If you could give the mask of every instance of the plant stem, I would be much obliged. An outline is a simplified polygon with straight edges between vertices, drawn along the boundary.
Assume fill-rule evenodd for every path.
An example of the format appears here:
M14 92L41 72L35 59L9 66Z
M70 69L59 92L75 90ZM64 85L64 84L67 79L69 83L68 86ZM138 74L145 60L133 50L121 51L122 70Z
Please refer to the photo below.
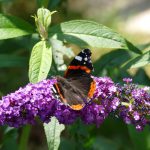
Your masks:
M30 125L27 125L23 127L21 137L19 143L19 150L26 150L29 148L27 148L29 136L30 135L31 127Z

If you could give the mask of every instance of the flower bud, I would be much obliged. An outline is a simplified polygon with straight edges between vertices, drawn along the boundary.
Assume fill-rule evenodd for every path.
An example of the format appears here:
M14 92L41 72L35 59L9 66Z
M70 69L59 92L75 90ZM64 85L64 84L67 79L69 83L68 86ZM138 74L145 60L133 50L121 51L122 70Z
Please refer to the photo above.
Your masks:
M37 16L34 16L36 25L37 27L37 29L42 39L42 40L46 40L48 37L48 27L50 26L51 22L51 15L57 11L50 12L48 9L43 8L39 8L37 12Z

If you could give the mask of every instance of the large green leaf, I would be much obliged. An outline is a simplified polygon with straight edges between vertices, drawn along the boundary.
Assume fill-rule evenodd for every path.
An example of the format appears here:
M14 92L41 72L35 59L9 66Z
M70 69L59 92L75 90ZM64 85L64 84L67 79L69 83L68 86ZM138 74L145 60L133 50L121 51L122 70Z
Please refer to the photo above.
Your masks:
M54 117L52 117L51 120L51 122L47 124L44 124L44 127L47 139L48 146L49 150L58 150L58 149L60 142L60 136L61 132L65 129L65 126L63 124L59 124L58 120Z
M29 68L29 78L30 82L35 83L40 81L46 78L50 69L52 61L52 54L51 47L48 42L44 41L41 41L39 42L33 47L30 59Z
M141 55L139 55L131 59L121 66L124 68L128 69L131 68L129 69L135 68L144 67L146 65L150 64L150 51L148 51L146 52Z
M34 31L33 27L27 22L21 19L14 16L10 16L2 14L0 14L0 40L5 39L21 36L28 35L28 34L32 34Z
M128 45L132 46L126 40L117 33L112 30L109 28L97 23L92 21L82 20L72 20L74 21L70 21L62 23L50 28L49 32L49 36L54 38L56 37L60 40L66 41L77 44L80 46L86 46L88 45L93 47L106 48L119 48L128 49Z
M52 55L51 46L47 43L49 42L44 41L40 41L33 47L30 59L29 70L29 76L30 82L35 83L40 81L46 78L50 69L52 61ZM64 125L60 125L57 120L56 118L52 118L50 123L48 124L44 124L44 128L47 139L49 150L58 150L58 149L60 142L60 134L63 129L64 129Z

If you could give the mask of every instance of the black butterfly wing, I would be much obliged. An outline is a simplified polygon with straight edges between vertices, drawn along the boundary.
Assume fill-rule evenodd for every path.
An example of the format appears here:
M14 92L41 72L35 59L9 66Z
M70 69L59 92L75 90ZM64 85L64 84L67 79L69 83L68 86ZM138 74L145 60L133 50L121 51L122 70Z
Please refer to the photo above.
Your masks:
M96 86L94 81L91 77L91 71L93 70L93 66L91 60L91 53L89 49L84 49L73 59L68 68L65 74L65 78L61 77L57 77L57 83L55 84L55 88L59 95L62 102L69 105L72 109L77 110L79 110L83 108L88 101L89 103L90 98L93 96L95 89Z
M87 97L88 97L88 94L90 90L90 86L93 81L93 79L92 79L90 74L84 73L80 74L77 74L71 77L67 78L71 85L73 85L81 91L82 91L83 94Z
M69 105L72 109L77 110L79 110L83 108L91 99L94 93L96 85L94 80L93 80L89 74L84 74L84 75L76 77L76 76L71 77L68 79L67 79L63 77L57 77L57 83L55 85L56 91L58 91L59 99L65 104Z
M74 76L79 76L83 74L83 73L87 73L87 74L91 73L92 69L93 71L93 66L91 60L91 51L89 49L85 49L81 51L72 61L68 67L65 73L65 77L68 78Z
M57 77L57 82L54 87L55 87L56 91L57 91L59 96L60 96L60 100L65 104L69 105L72 109L77 110L78 110L82 109L85 105L87 97L84 93L82 89L81 90L77 87L74 84L71 80L67 80L66 78L61 77Z

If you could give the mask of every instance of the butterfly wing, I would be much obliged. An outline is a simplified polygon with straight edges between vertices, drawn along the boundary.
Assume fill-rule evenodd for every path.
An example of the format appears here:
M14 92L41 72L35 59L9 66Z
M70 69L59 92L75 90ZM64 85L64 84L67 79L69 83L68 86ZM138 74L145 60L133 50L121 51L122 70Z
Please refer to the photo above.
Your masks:
M83 108L87 102L89 102L94 93L96 85L94 80L91 77L91 71L93 70L93 66L91 60L91 53L89 49L84 49L73 59L68 68L65 74L65 78L61 77L57 77L57 82L55 85L56 91L58 91L60 98L63 103L68 104L71 108L75 110L79 110Z
M69 81L65 78L61 77L58 76L57 78L57 82L54 86L56 90L55 91L57 92L57 96L61 96L58 98L65 104L69 105L72 109L76 110L80 110L81 109L85 106L85 102L83 101L86 101L87 96L83 93L83 91L76 87L73 83Z
M54 91L57 91L57 96L59 96L59 99L65 104L69 105L72 109L77 110L79 110L83 108L90 100L94 93L95 89L95 83L93 79L85 76L84 77L77 79L73 79L68 80L65 78L61 77L57 77L57 82L54 87L55 87L56 90Z
M91 97L89 93L91 90L92 86L90 85L92 85L94 81L92 77L91 79L91 74L83 73L81 74L83 75L76 74L76 76L70 77L69 77L68 81L69 81L71 85L73 85L79 89L81 92L82 90L82 93L87 97L87 101L89 97L90 99Z
M65 73L65 77L68 78L74 76L82 76L83 72L84 73L90 74L93 69L93 66L91 60L91 51L89 49L85 49L81 51L72 61L68 67Z

